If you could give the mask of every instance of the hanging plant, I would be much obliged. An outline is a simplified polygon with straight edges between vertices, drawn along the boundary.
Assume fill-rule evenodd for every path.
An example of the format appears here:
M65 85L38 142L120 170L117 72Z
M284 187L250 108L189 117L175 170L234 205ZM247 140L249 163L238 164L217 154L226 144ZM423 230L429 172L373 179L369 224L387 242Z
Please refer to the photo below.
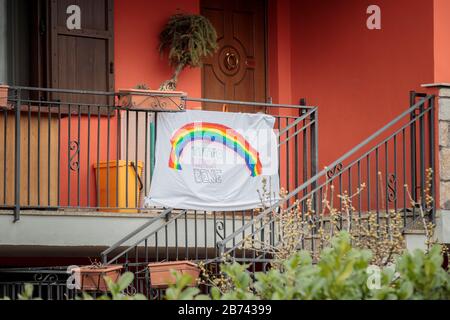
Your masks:
M170 65L174 68L174 73L171 79L167 80L160 86L160 90L167 91L176 89L179 74L187 67L195 68L200 67L202 63L202 59L210 55L214 54L217 48L217 34L215 29L209 20L204 16L192 14L176 14L171 17L161 32L159 36L160 43L159 50L162 55L167 53Z

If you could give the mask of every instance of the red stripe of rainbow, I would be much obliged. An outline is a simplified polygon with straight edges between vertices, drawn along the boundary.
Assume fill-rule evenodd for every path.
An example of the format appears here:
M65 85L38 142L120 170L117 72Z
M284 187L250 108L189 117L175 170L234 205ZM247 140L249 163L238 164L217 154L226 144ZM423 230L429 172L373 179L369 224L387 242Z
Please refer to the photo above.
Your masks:
M196 122L192 123L188 123L176 131L171 140L171 150L169 162L169 167L178 170L182 170L180 160L184 148L190 143L197 140L206 140L214 142L221 143L230 149L235 152L245 160L247 167L250 171L252 177L259 176L262 171L262 167L258 152L256 151L242 135L233 129L226 126L214 123L204 122Z

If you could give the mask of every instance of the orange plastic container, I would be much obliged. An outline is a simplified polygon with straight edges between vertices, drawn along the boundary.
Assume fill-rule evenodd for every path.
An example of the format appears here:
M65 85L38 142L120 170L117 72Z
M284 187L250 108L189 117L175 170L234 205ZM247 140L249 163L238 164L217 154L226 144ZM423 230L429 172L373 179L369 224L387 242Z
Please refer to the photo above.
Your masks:
M125 160L114 161L116 160L108 162L104 161L94 165L97 183L98 181L97 189L99 192L99 202L98 207L100 207L99 211L108 212L135 213L139 211L137 209L140 205L140 191L142 188L142 184L141 177L143 169L143 163L139 160L136 166L135 161L128 161L128 165ZM114 207L121 208L119 209L110 209Z

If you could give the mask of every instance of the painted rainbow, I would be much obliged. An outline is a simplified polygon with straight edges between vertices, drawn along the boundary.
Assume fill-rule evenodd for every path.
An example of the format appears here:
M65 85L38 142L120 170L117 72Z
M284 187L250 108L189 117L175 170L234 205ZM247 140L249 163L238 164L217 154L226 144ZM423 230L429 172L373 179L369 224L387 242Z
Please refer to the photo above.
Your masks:
M188 144L197 140L204 140L223 144L228 148L233 151L245 160L246 165L250 172L252 177L255 177L261 175L262 167L259 154L242 135L233 129L226 126L215 123L203 122L193 122L185 125L176 131L171 140L171 150L169 162L169 167L176 170L182 170L180 162L180 159L184 149Z

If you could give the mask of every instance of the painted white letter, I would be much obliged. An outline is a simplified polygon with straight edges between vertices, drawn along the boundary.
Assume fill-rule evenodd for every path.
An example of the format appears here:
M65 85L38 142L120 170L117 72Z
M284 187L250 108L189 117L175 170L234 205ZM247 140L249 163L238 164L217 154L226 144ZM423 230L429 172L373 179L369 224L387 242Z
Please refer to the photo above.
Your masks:
M66 26L67 24L67 29L72 30L76 30L74 29L80 30L81 28L81 10L79 6L77 5L71 5L67 7L66 13L71 15L67 18Z
M367 20L367 28L370 30L381 29L381 10L379 6L377 5L370 5L367 9L366 13L370 15Z
M367 283L366 283L369 290L377 290L381 288L381 270L378 266L374 266L372 265L368 267L366 271L369 276L367 279Z

